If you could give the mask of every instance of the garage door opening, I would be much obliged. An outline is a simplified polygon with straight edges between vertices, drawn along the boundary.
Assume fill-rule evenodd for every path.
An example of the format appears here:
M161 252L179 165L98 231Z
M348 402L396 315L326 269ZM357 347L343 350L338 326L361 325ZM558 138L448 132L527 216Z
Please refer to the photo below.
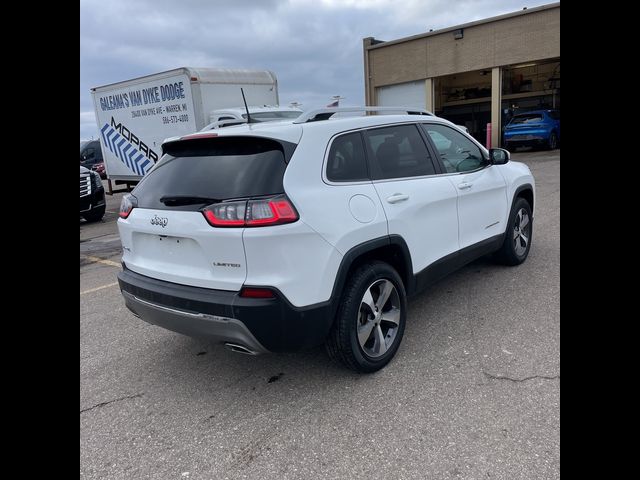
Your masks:
M486 126L491 120L491 70L480 70L441 77L434 79L434 113L455 123L466 127L471 135L484 145L486 140Z
M502 111L502 126L506 125L513 115L533 110L548 109L555 109L560 110L560 59L552 61L542 62L532 62L503 68Z

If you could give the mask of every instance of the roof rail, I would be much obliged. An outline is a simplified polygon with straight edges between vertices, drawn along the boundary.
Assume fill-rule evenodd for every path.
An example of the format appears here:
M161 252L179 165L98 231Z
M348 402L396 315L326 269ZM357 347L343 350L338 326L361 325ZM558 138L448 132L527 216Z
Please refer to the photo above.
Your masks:
M295 124L317 121L326 120L338 113L385 112L403 112L409 115L421 115L434 116L433 113L423 109L418 109L407 107L390 107L368 106L364 106L362 107L347 107L325 108L311 110L304 113L294 120Z

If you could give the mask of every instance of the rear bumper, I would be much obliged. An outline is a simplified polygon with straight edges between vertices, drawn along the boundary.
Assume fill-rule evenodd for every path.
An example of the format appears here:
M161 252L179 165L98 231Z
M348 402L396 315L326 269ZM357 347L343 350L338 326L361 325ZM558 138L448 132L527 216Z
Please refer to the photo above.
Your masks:
M539 146L545 144L549 140L546 138L537 138L521 139L517 139L505 138L504 143L508 146L516 147L523 146Z
M514 145L535 145L547 142L550 136L551 130L545 129L532 129L508 130L504 132L504 141Z
M293 307L281 293L273 289L275 298L269 299L242 298L235 292L180 285L143 276L124 267L118 275L118 280L126 305L133 313L146 322L189 336L205 338L216 343L231 343L240 345L256 353L284 351L293 351L322 344L327 336L331 323L329 302L301 308Z

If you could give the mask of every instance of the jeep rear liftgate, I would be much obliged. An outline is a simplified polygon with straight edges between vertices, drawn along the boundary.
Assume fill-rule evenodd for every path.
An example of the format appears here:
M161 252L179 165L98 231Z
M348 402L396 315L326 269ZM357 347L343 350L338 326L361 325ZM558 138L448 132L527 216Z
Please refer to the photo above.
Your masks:
M255 227L297 220L296 212L283 196L282 180L286 166L283 146L277 141L262 138L209 137L172 142L166 145L167 153L152 172L147 175L124 202L119 227L123 245L123 262L133 271L153 278L186 285L215 289L239 291L246 279L247 271L243 241L244 226Z

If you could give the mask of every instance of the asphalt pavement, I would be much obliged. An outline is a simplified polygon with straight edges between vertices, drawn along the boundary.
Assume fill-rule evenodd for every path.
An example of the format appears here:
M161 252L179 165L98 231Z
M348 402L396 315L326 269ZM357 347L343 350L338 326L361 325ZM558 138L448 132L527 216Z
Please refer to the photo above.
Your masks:
M560 151L524 152L512 155L512 160L527 162L537 181L537 193L532 247L527 262L517 267L498 266L483 258L456 272L409 302L407 325L401 347L393 361L381 372L360 376L330 362L322 347L301 353L246 356L153 326L134 317L125 307L116 283L121 251L115 222L121 193L108 198L107 213L102 223L80 222L80 470L82 479L261 479L336 478L363 479L558 479L560 474L559 429L560 374L559 345L559 290Z

